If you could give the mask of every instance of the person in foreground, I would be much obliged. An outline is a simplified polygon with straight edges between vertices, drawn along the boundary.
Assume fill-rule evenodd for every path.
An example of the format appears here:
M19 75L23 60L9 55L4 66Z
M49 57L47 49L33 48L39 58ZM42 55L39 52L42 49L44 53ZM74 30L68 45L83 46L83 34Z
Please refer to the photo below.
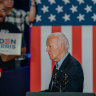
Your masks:
M28 0L31 1L30 11L27 11L27 12L21 9L15 9L14 6L14 0L2 0L6 8L6 13L5 22L9 22L17 26L18 29L24 33L25 23L28 25L30 25L31 28L33 22L35 21L36 13L36 5L35 0Z
M26 53L26 46L25 41L23 35L22 38L22 43L21 48L22 46L21 51L21 55L17 56L18 55L8 55L0 53L0 68L1 72L0 72L0 76L1 78L1 73L3 71L11 70L16 69L15 58L17 58ZM4 34L9 33L23 33L17 28L18 27L14 25L9 22L5 22L6 12L6 8L4 7L4 3L2 2L0 2L0 33L6 33Z
M49 86L50 87L46 90L42 92L83 92L83 82L84 80L83 71L80 63L72 56L71 55L68 51L69 47L69 43L67 37L62 33L57 32L55 33L51 33L47 38L46 44L47 46L46 51L47 51L49 56L51 60L55 61L55 65L53 71L52 77L50 82Z

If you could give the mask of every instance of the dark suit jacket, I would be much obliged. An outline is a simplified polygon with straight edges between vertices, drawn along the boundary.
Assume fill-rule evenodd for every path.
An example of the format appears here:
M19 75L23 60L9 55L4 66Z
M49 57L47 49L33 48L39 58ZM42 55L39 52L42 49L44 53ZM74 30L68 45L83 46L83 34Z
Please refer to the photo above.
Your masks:
M84 80L83 71L79 62L73 57L69 54L68 55L64 61L63 62L60 68L57 72L56 74L55 71L56 67L54 67L52 76L51 81L49 85L49 90L48 88L47 92L61 92L59 91L64 92L82 92L83 90L83 82Z

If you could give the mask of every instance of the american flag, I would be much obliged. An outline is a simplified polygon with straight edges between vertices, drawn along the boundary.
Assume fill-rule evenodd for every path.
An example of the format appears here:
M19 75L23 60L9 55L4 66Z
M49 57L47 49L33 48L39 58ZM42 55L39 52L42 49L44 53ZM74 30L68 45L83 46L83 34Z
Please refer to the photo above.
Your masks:
M38 7L37 9L37 13L38 11L36 18L36 26L39 25L37 26L42 25L96 25L96 0L41 0L43 1L38 0L37 7Z
M37 10L36 21L33 25L31 29L31 54L30 73L30 91L33 92L38 92L41 90L47 89L51 78L52 70L54 66L54 62L50 60L48 55L46 51L46 40L48 35L52 32L63 32L68 38L70 45L70 46L69 52L81 63L84 73L84 92L96 92L96 68L96 42L95 44L96 38L96 0L37 0L36 2L37 6Z

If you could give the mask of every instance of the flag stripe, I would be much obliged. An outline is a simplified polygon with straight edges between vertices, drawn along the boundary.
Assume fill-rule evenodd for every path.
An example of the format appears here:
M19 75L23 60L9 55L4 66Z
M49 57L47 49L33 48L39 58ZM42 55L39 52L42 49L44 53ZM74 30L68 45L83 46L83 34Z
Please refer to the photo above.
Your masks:
M39 27L40 26L36 27L35 26L31 28L31 39L32 37L31 42L31 46L29 47L31 47L30 51L31 49L30 53L31 51L31 55L30 68L30 91L33 92L40 91L41 89L41 42L40 44L41 40L41 30L40 32L41 28ZM37 85L39 86L36 86Z
M57 32L61 32L61 26L52 26L52 33Z
M82 59L81 58L82 52L81 45L82 47L81 42L81 26L73 26L72 29L72 54L82 65Z
M96 26L93 26L93 90L96 94Z
M51 32L51 27L49 26L43 27L42 25L41 30L41 39L42 37L41 42L41 90L47 89L51 78L51 70L52 72L51 68L52 64L51 66L51 60L50 60L48 55L46 51L46 43L47 37ZM47 76L48 76L48 78L44 78ZM47 29L47 30L46 31L46 29ZM47 83L46 84L46 82L47 82Z
M93 82L92 84L93 80L92 78L93 78L92 74L93 76L92 71L92 56L93 58L92 53L92 49L93 51L92 44L92 26L88 26L87 28L87 26L83 26L82 29L82 58L83 58L82 62L84 73L84 92L93 92Z
M61 28L63 34L64 33L67 37L69 41L69 51L71 55L72 53L72 26L62 26L62 30Z

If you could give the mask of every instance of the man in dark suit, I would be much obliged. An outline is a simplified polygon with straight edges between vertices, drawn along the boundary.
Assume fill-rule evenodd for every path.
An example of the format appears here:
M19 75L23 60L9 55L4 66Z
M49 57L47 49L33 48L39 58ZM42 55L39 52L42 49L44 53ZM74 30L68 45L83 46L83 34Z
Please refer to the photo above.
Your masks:
M52 77L49 85L49 89L45 91L50 92L83 92L83 82L84 80L83 71L80 63L72 56L71 55L68 51L69 47L69 43L67 37L62 33L57 32L55 33L51 33L48 37L46 43L47 47L46 51L47 51L51 60L55 61L55 65L53 71Z

